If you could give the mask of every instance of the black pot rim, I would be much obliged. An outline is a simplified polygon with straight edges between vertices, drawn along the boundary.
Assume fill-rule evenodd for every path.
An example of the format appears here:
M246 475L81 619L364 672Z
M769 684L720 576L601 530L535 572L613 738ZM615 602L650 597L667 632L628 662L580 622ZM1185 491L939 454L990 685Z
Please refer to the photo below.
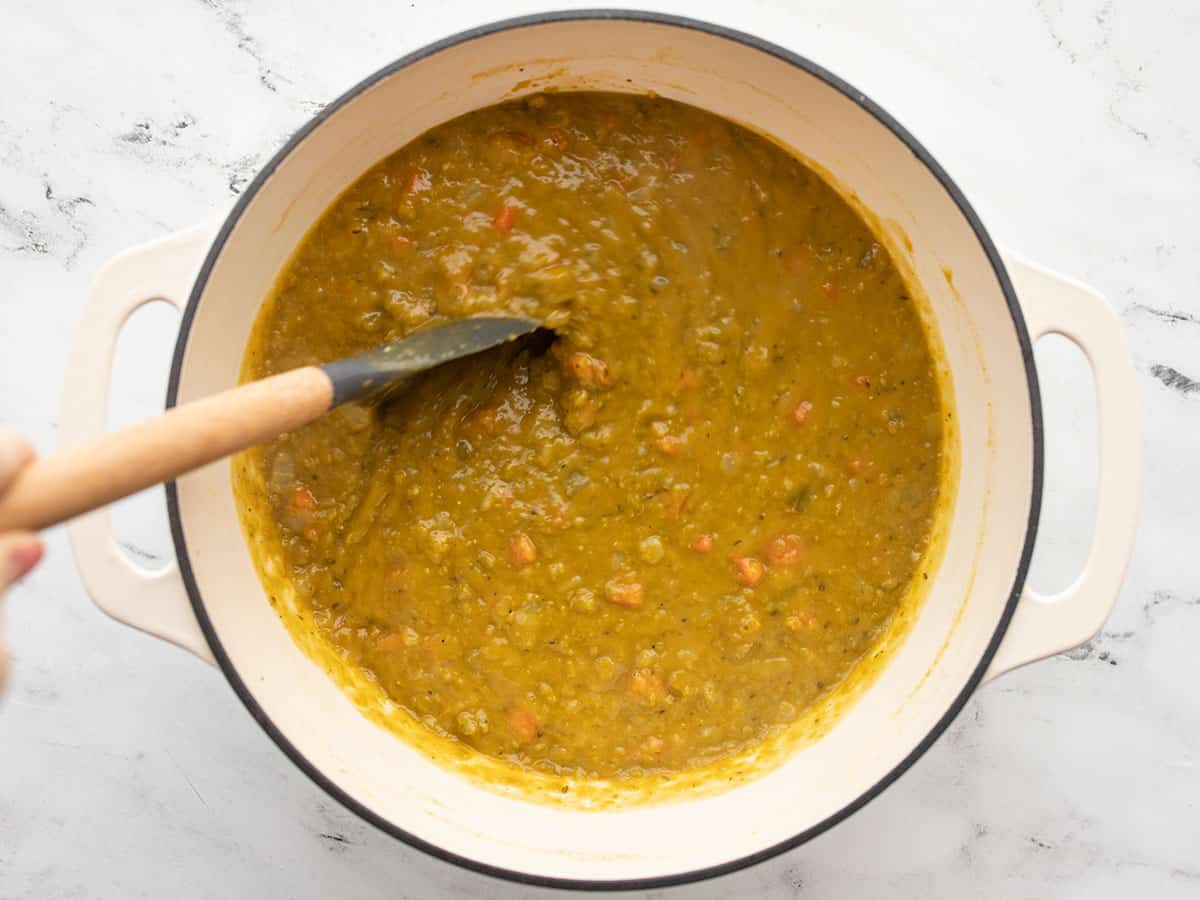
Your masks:
M285 755L318 786L351 812L397 839L436 858L479 873L525 885L596 891L645 890L692 883L735 872L779 855L818 836L866 805L906 772L945 732L978 687L1009 625L1026 578L1035 541L1043 485L1043 422L1032 344L1012 285L996 248L981 221L958 187L932 156L899 122L865 95L835 75L798 54L747 33L695 19L634 10L596 9L550 12L507 19L463 31L419 49L376 71L336 99L297 131L247 186L218 232L199 271L182 317L171 368L166 405L175 407L186 347L195 313L213 266L248 204L289 154L332 114L367 89L401 69L444 50L499 32L553 23L594 20L616 20L694 30L756 49L814 76L849 99L891 131L937 179L971 227L991 265L1009 309L1022 354L1030 400L1033 458L1030 508L1024 544L1004 612L978 664L960 693L923 740L897 765L860 796L824 820L783 841L749 855L717 865L664 876L606 880L550 877L497 867L456 854L416 837L370 810L331 781L287 739L266 714L232 664L208 616L194 576L181 521L176 484L166 485L168 514L179 570L198 622L220 668L247 710Z

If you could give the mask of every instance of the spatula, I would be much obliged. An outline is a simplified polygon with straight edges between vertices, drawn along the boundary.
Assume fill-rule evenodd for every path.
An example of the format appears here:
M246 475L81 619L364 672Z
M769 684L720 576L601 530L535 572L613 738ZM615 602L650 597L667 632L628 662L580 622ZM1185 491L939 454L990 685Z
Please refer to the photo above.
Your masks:
M507 343L541 328L538 322L518 317L492 316L464 319L432 327L358 355L319 366L307 366L278 374L173 408L159 416L37 460L25 468L0 499L0 530L47 528L297 428L340 405L390 387L428 369Z

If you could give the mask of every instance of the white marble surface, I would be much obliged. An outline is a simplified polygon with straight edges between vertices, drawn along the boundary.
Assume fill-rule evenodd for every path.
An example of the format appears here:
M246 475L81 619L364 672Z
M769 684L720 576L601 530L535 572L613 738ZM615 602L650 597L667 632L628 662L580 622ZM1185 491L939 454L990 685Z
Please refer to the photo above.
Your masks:
M1103 290L1127 325L1141 377L1147 432L1147 490L1137 551L1116 612L1102 636L1086 648L1018 672L982 690L941 742L883 797L810 845L740 874L687 890L697 897L1200 897L1199 567L1200 355L1200 66L1200 14L1190 0L1045 0L893 3L834 0L719 3L695 1L664 6L769 36L834 69L897 114L958 180L999 241ZM4 0L0 19L0 424L30 433L42 450L53 448L65 353L89 277L115 251L199 220L228 204L263 160L323 102L405 50L484 20L546 8L546 4L255 0L126 0L93 4L46 0ZM83 593L61 531L55 531L46 564L6 603L15 674L0 715L0 897L513 897L537 894L462 872L400 845L342 810L294 769L245 713L218 673L185 654L105 620ZM1048 341L1038 349L1048 394L1049 487L1034 583L1050 587L1067 582L1085 553L1096 459L1089 379L1080 356ZM114 422L128 422L161 406L175 316L160 308L135 319L122 341ZM126 503L118 517L128 543L145 558L171 553L159 493Z

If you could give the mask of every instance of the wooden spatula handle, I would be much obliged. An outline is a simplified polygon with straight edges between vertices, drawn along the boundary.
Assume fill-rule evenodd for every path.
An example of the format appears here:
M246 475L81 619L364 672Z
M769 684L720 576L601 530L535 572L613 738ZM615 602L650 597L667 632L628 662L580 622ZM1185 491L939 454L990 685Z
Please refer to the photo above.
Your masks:
M331 379L317 367L305 367L270 377L168 410L165 414L34 461L22 471L0 499L0 532L15 529L37 530L56 524L187 472L312 421L330 408L333 396Z

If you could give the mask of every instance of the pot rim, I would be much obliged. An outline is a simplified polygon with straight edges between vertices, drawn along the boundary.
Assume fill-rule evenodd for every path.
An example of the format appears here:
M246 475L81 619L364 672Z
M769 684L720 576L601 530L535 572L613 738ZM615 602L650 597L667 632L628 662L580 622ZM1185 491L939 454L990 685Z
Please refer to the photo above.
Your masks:
M1029 394L1032 437L1031 501L1024 543L1005 608L978 664L945 713L910 753L871 787L835 813L784 841L729 862L669 875L609 880L553 877L503 868L474 860L425 841L376 814L335 784L275 727L231 662L208 616L195 579L183 531L176 483L166 483L168 516L178 567L197 622L222 672L249 713L285 755L320 788L349 811L398 840L433 857L471 871L525 885L589 891L648 890L693 883L736 872L772 858L805 843L846 819L880 794L910 768L935 743L956 718L979 685L1006 632L1021 595L1035 543L1042 496L1044 460L1042 411L1032 343L1013 287L994 243L966 197L937 161L893 116L844 80L798 53L737 29L683 16L637 10L599 8L555 11L508 18L467 29L424 46L375 71L334 100L298 129L260 170L229 212L203 260L182 315L168 382L166 408L176 407L184 357L194 317L213 267L245 209L283 161L321 124L364 91L408 66L443 51L493 34L539 25L584 21L622 21L692 30L759 50L824 82L878 121L909 149L941 185L967 221L993 269L1012 318L1022 356Z

